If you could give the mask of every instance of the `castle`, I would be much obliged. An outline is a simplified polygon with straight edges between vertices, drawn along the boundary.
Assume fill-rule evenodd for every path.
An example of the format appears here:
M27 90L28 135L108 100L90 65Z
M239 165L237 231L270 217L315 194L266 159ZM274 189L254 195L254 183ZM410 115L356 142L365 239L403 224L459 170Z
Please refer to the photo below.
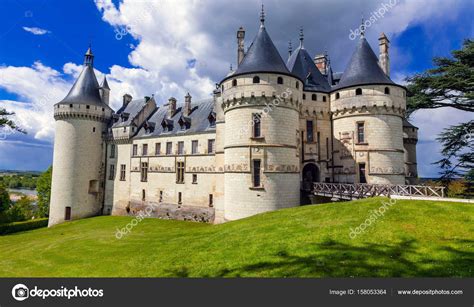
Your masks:
M123 96L123 105L115 112L109 105L110 90L106 79L99 85L93 70L94 57L90 48L85 55L83 70L67 96L53 107L56 127L49 225L101 214L132 215L145 211L153 217L215 222L240 219L263 212L300 205L301 193L311 190L313 182L392 184L413 184L417 176L416 152L417 128L404 119L406 108L406 89L389 78L389 41L383 33L379 38L380 56L376 56L362 33L344 73L333 72L328 56L324 54L312 58L304 46L304 37L301 31L299 47L293 51L290 47L287 63L282 59L265 28L265 17L262 11L258 33L248 49L244 45L245 31L241 27L237 32L237 67L221 80L211 98L197 101L187 94L182 105L174 97L159 105L153 96L136 99L127 94Z

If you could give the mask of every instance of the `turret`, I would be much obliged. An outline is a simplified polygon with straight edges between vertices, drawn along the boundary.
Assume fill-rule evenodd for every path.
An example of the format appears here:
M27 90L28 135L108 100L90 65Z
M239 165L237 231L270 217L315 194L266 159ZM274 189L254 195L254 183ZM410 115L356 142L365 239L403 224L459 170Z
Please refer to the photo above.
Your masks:
M99 90L100 90L100 95L103 103L107 105L109 105L110 89L109 85L108 84L107 79L104 75L104 78Z
M418 175L417 170L417 154L416 147L418 140L418 128L412 124L405 118L403 121L403 134L404 154L405 168L406 184L417 184Z
M104 101L109 91L101 91L93 69L93 62L94 56L90 47L86 53L82 72L65 98L54 106L54 117L56 121L56 129L54 146L53 170L49 222L49 226L68 221L100 214L103 200L104 164L104 136L113 111ZM105 81L101 89L105 90L107 86Z
M225 220L233 220L259 213L299 205L299 165L296 135L298 124L298 112L301 102L302 81L288 70L265 28L265 16L262 9L260 28L247 53L234 73L224 78L220 83L221 98L225 124L224 143L222 147L224 151Z

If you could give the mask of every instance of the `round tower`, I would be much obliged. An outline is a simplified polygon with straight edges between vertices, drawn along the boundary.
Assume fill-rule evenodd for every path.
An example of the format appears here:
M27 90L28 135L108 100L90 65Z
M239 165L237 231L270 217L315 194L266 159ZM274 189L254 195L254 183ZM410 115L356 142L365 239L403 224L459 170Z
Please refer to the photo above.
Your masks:
M299 205L299 160L297 148L299 113L302 91L302 81L290 73L264 27L264 16L262 12L260 29L250 48L234 73L226 77L220 84L223 111L225 120L224 152L225 208L224 219L234 220L260 213Z
M51 197L49 219L49 226L69 220L78 219L99 214L102 207L104 166L104 135L113 112L111 108L101 99L100 88L93 70L93 56L90 47L85 56L84 68L69 93L63 100L54 106L54 117L56 121Z
M331 110L333 118L334 166L334 176L336 182L382 184L405 184L405 171L403 137L403 120L406 108L406 93L405 88L394 83L385 73L379 65L377 57L362 34L354 53L340 81L331 94Z

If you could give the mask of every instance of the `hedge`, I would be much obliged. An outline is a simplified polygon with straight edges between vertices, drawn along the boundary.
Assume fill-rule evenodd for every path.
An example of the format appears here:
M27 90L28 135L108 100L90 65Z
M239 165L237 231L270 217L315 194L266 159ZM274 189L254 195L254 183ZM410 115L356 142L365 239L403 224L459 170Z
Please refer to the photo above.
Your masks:
M19 222L17 222L6 224L0 225L0 235L10 234L13 233L30 230L45 227L47 227L48 223L48 219L46 218L40 218L42 219L37 219Z

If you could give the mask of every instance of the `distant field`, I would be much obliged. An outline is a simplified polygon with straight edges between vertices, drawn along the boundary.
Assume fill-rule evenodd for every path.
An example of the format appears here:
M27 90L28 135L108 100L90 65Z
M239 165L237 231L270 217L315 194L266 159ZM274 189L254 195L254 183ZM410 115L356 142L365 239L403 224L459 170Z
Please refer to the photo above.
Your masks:
M353 239L349 238L350 229L358 226L371 215L370 210L378 209L387 198L372 199L301 207L272 212L233 222L218 225L151 219L142 220L126 235L119 240L115 236L117 228L122 228L132 221L132 217L99 217L66 223L49 229L45 228L0 237L0 277L6 277L267 277L428 277L439 276L474 277L474 208L473 204L401 200L386 210L384 216L378 217L366 231Z

